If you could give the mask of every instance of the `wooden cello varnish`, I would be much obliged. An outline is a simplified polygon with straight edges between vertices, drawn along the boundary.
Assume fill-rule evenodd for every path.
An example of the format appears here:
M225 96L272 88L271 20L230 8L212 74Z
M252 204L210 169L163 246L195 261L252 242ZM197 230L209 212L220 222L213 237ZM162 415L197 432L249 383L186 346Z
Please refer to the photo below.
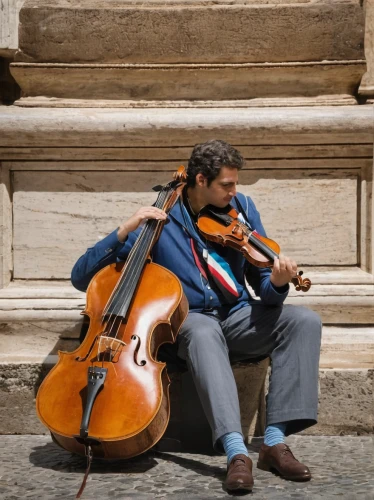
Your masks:
M188 303L179 280L172 272L150 261L149 254L162 229L163 221L148 221L125 264L113 264L104 268L95 275L87 289L87 304L84 312L90 319L90 326L84 342L73 352L59 352L59 361L42 383L37 396L37 414L50 431L55 441L68 451L85 455L89 449L93 457L110 458L130 458L151 448L162 436L168 423L170 410L169 395L169 380L165 363L157 361L158 347L165 342L174 342L181 325L188 314ZM181 188L180 182L174 181L167 186L171 193L160 194L156 205L168 212L180 194Z

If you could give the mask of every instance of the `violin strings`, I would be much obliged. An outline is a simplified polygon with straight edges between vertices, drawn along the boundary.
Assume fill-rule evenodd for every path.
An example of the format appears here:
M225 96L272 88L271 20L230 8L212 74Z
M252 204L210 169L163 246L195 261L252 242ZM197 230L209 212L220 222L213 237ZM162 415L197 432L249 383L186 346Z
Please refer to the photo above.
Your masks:
M274 260L275 257L279 259L279 254L272 249L272 248L267 245L254 235L253 234L254 231L249 231L249 228L244 224L238 220L237 224L238 224L248 238L249 239L253 242L256 247L257 245L257 249L261 251L270 259Z

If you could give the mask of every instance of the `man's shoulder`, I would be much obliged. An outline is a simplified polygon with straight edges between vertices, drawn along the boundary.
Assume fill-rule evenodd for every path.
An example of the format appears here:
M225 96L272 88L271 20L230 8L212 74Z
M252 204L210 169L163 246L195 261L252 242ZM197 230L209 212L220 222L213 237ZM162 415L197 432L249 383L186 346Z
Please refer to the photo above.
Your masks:
M252 214L257 212L257 210L253 201L249 196L245 195L242 193L237 192L236 196L234 199L236 203L236 208L240 211L245 211L245 213L249 216Z

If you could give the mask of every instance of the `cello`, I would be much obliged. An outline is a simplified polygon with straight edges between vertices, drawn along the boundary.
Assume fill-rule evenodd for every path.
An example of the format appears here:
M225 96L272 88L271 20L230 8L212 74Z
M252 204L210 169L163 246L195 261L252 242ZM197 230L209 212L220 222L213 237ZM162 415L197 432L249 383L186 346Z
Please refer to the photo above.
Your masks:
M166 342L173 343L182 324L188 313L188 302L178 278L166 268L152 262L150 255L164 225L164 220L149 219L145 224L126 261L109 265L100 270L92 279L87 290L86 309L81 313L89 317L90 323L86 338L74 352L59 352L59 360L40 386L36 400L37 413L41 421L50 431L55 442L68 451L89 457L84 484L93 457L108 459L130 458L142 453L156 444L166 430L170 413L169 390L170 381L166 369L166 363L157 361L157 352L160 345ZM155 206L169 213L182 191L185 180L184 167L180 167L173 180L160 190Z

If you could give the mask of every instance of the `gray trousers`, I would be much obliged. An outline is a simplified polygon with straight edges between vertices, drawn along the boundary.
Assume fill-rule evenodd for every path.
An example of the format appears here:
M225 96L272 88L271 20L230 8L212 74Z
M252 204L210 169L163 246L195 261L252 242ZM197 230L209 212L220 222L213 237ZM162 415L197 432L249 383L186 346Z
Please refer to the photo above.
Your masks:
M237 311L223 321L213 314L190 313L178 334L177 351L179 357L185 360L192 376L205 413L212 430L214 448L221 449L219 438L230 431L242 433L238 395L230 361L267 356L271 357L271 373L269 389L266 400L267 404L266 421L267 425L280 422L287 422L286 435L301 431L317 422L319 360L321 336L321 321L318 315L305 307L288 305L278 306L265 306L261 304L252 304Z

